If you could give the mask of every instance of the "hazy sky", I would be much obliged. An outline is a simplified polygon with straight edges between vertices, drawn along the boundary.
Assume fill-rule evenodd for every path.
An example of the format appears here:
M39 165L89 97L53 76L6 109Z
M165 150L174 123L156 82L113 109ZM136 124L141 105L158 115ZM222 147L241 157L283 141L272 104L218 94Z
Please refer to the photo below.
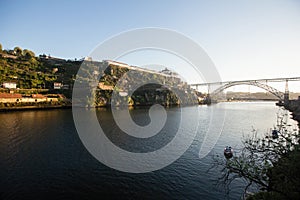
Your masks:
M136 28L151 27L165 28L177 31L194 40L206 51L215 64L223 80L234 80L300 76L300 1L278 0L261 0L239 1L226 0L222 1L183 1L170 0L158 1L127 0L113 1L60 1L56 0L46 1L30 0L19 1L1 0L0 5L0 42L5 49L10 49L16 46L33 50L37 54L44 53L63 58L80 58L87 55L99 44L108 38L121 32ZM149 63L149 59L144 61L140 58L135 61L133 56L120 61L130 61L129 64L140 65ZM154 52L151 57L154 63L161 64ZM189 82L196 82L191 75L186 75Z

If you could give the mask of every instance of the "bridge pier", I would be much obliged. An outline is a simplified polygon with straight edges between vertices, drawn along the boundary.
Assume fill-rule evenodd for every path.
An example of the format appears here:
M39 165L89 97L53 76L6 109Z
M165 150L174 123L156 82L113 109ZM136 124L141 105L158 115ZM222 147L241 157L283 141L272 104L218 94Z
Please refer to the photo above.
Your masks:
M288 106L290 102L289 97L288 81L289 80L286 80L285 90L284 97L284 105L287 106Z
M211 98L209 94L208 93L204 101L204 104L210 105L211 103Z

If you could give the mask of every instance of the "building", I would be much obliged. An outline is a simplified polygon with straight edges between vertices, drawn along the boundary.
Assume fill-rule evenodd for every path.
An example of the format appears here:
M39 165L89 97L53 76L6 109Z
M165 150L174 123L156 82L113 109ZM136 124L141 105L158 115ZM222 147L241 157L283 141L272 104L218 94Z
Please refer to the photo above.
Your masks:
M54 82L53 87L55 89L61 89L63 85L62 83L58 82Z
M92 57L87 57L87 56L82 59L85 61L92 61Z
M129 69L133 68L128 65L128 64L115 61L109 60L103 60L103 64L104 63L107 65L114 65L120 67L124 67Z
M25 95L13 93L0 93L0 103L29 103L48 102L56 102L60 100L61 99L65 99L65 97L59 94L49 94L45 96L46 95L38 94Z
M166 68L162 70L161 69L160 73L174 77L178 78L179 76L177 73L172 71L167 68Z
M17 83L15 82L3 82L3 88L12 89L16 89L17 87Z
M52 73L54 73L58 72L58 68L53 68L52 71Z
M22 100L22 96L21 94L7 93L0 93L0 103L9 103L20 102L21 98Z

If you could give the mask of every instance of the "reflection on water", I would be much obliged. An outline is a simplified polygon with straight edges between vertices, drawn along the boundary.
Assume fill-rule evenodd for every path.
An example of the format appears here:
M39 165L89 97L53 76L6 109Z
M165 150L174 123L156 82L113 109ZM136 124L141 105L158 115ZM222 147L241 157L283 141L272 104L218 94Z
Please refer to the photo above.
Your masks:
M205 134L209 127L211 109L214 108L214 115L226 111L226 116L221 134L210 155L215 153L221 153L225 145L230 145L234 148L238 148L243 134L250 133L253 127L264 133L276 123L276 113L278 109L273 102L256 102L254 103L221 103L216 105L195 107L194 109L199 109L199 127L197 135L189 149L185 152L183 156L172 164L165 168L154 172L141 174L132 174L120 172L109 168L99 162L90 155L82 144L77 134L73 121L71 110L31 111L4 113L0 113L0 194L2 199L43 199L47 198L64 199L91 199L104 197L130 199L136 198L149 199L165 198L172 199L225 199L224 189L215 187L215 181L219 174L215 171L206 172L210 166L210 156L199 160L199 151ZM97 111L98 119L104 127L106 135L116 144L125 149L143 152L151 151L164 146L174 137L173 133L178 129L179 108L171 108L168 112L168 121L162 132L148 140L134 138L122 133L113 121L111 110L103 109ZM147 114L147 109L130 110L131 115L136 124L143 125L150 123ZM240 181L232 184L232 191L229 196L230 199L240 199L242 190Z

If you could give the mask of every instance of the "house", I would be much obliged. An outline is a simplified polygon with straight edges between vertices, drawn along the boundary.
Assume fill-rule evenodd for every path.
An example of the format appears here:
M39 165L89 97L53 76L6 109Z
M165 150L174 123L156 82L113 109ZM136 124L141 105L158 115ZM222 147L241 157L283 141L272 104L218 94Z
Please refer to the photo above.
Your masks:
M65 97L63 95L59 94L50 94L46 95L38 94L25 95L14 93L0 93L0 103L29 103L48 102L56 102L60 100L61 99L65 99Z
M58 72L58 68L53 68L52 71L52 73L54 73Z
M3 88L12 89L16 89L17 87L17 83L15 82L3 82L2 86L3 84Z
M83 60L86 61L92 61L92 57L84 57Z
M63 84L58 82L54 82L54 89L61 89L63 85Z
M0 93L0 103L9 103L20 102L22 98L22 95L21 94L7 93Z
M178 77L179 75L175 72L172 71L167 68L166 68L162 70L161 69L160 73L174 77Z
M47 95L46 95L48 103L49 102L56 102L60 100L61 99L65 99L65 97L63 95L59 94L49 94Z
M31 98L35 99L35 102L47 101L47 97L41 94L33 94L32 93Z
M37 94L32 94L30 95L26 95L22 96L22 99L20 99L20 102L32 102L30 103L35 102L43 102L47 101L47 97L43 96L45 95Z

